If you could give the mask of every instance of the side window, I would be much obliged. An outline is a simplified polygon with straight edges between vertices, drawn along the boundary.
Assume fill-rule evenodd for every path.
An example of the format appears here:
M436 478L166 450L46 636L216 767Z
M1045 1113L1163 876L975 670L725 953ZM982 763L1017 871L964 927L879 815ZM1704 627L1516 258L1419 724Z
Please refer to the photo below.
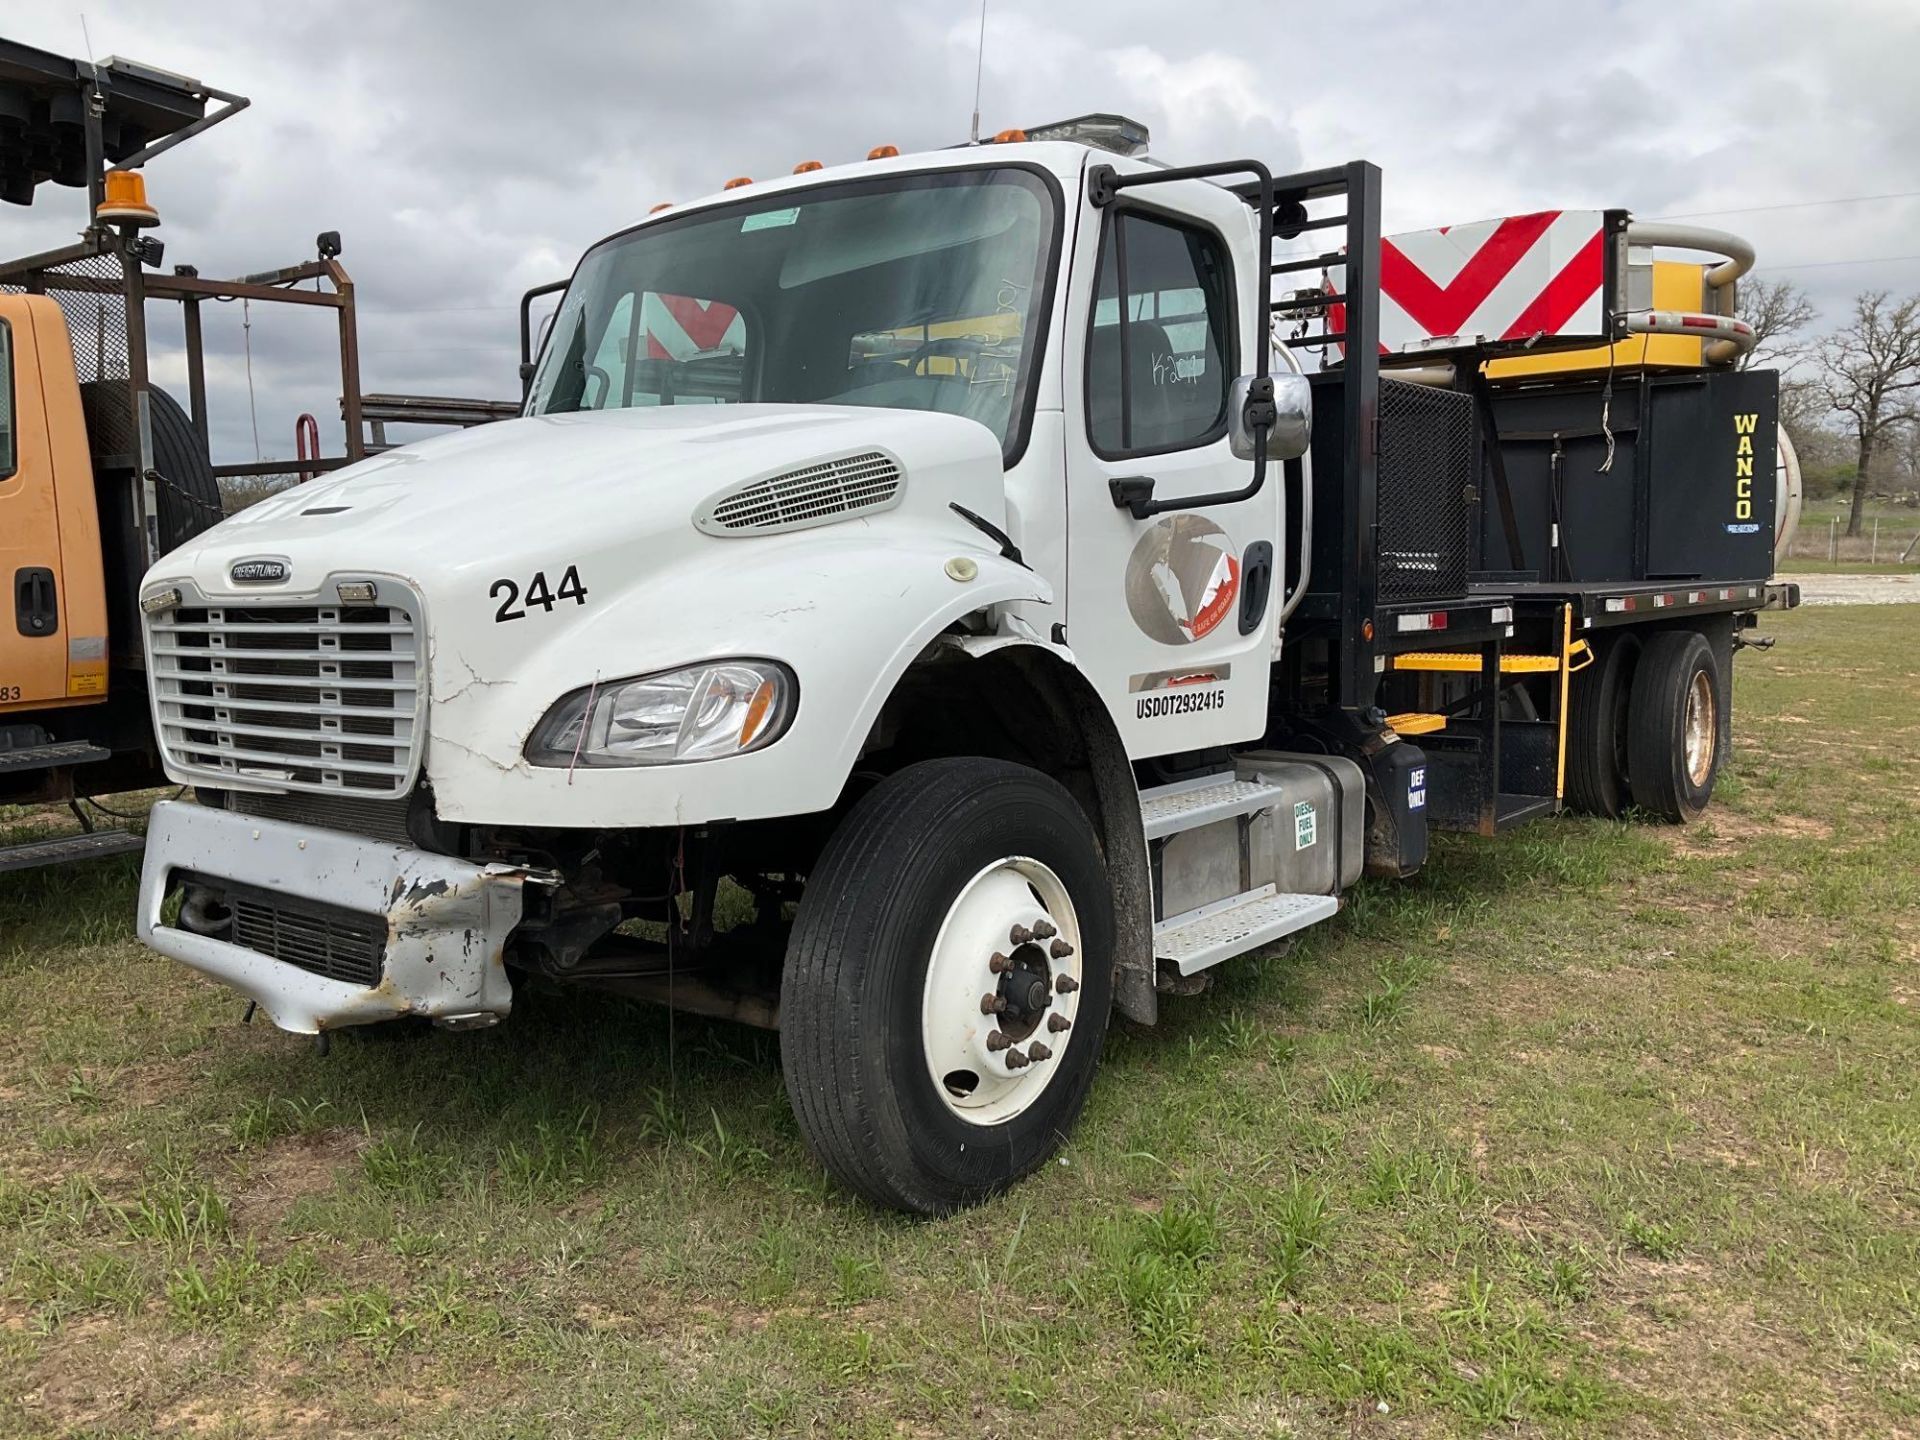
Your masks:
M1228 253L1213 233L1137 213L1120 212L1110 218L1103 238L1088 356L1089 439L1097 453L1110 458L1169 450L1211 441L1224 432L1233 348Z
M598 409L740 401L748 341L745 319L731 305L687 296L647 291L622 295L613 308L586 372L583 408Z
M10 476L17 470L17 450L14 403L12 337L10 325L4 320L0 320L0 480Z

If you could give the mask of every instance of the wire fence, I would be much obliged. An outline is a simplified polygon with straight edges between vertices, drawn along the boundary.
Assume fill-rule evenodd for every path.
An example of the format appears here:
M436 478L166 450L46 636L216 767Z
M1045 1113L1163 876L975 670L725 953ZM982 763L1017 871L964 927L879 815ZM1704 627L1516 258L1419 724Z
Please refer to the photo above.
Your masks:
M1789 558L1835 563L1920 564L1920 514L1910 518L1864 517L1862 535L1847 536L1844 516L1816 516L1804 518L1788 548Z

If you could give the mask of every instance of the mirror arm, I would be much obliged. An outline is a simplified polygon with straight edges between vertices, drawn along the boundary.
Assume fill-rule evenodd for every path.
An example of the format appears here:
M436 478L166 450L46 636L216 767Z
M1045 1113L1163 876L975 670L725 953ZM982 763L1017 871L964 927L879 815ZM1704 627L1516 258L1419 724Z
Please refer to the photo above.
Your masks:
M1264 486L1268 461L1266 454L1266 435L1273 422L1270 418L1252 425L1256 443L1253 474L1247 486L1238 490L1160 500L1153 499L1154 479L1143 476L1115 477L1109 480L1109 488L1115 507L1129 510L1135 520L1144 520L1169 511L1182 511L1241 502L1255 497Z

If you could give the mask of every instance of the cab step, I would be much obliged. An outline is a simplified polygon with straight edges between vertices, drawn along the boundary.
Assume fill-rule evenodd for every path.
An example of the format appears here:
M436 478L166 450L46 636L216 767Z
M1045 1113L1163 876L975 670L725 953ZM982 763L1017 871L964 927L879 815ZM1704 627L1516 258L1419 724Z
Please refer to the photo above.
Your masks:
M0 774L27 772L102 761L112 758L113 751L84 741L68 741L0 750Z
M0 847L0 874L45 866L140 852L144 850L145 837L120 830L94 832Z
M1401 736L1426 734L1445 729L1450 720L1445 714L1414 712L1405 712L1387 717L1388 727Z
M1246 953L1336 915L1340 903L1335 896L1279 893L1273 885L1268 885L1157 923L1154 932L1155 959L1170 963L1183 978L1238 955Z
M1151 841L1225 820L1251 814L1282 802L1285 793L1282 787L1258 780L1241 779L1230 771L1143 790L1140 795L1146 838Z

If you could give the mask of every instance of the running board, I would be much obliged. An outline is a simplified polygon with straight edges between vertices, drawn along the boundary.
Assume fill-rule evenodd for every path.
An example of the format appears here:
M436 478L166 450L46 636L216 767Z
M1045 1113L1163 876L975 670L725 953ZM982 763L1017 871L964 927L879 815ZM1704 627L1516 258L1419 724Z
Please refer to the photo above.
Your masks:
M145 846L144 837L124 831L115 830L94 832L26 843L0 848L0 873L19 871L68 862L142 852Z
M0 750L0 773L27 772L102 761L112 758L113 751L83 741L68 741L28 747Z
M1261 781L1237 778L1231 770L1214 775L1143 790L1140 795L1146 838L1152 841L1224 820L1247 815L1280 803L1286 794L1282 787Z
M1156 959L1172 964L1182 976L1188 976L1238 955L1245 954L1335 915L1340 905L1334 896L1281 893L1269 885L1155 924L1154 949Z

